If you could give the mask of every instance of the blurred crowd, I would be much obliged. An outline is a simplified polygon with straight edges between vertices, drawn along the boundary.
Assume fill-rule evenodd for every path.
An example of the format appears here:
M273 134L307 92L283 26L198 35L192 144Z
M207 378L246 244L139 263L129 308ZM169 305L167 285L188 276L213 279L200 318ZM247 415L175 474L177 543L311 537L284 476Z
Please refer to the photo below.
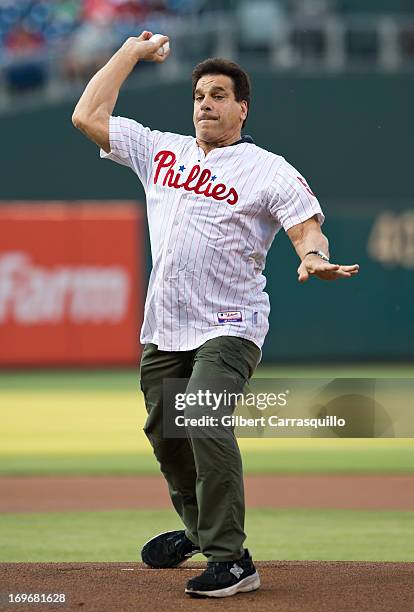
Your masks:
M9 92L21 92L41 86L49 79L51 71L57 71L65 79L84 82L104 63L126 38L139 34L144 29L156 32L168 32L170 22L198 14L201 20L204 13L215 11L232 11L238 24L242 48L253 49L268 45L271 39L279 36L282 42L285 24L293 15L309 24L317 24L334 14L351 15L357 13L367 14L374 12L405 14L414 12L414 0L0 0L0 79ZM323 47L316 34L310 32L307 36L314 48ZM307 31L300 27L293 44L302 44ZM407 40L413 45L414 33L410 29Z
M199 0L0 0L0 61L3 68L3 77L10 89L20 91L42 85L48 76L50 60L56 57L63 58L63 71L67 77L83 79L88 78L113 50L130 36L136 35L144 28L158 33L166 19L187 15L198 8Z

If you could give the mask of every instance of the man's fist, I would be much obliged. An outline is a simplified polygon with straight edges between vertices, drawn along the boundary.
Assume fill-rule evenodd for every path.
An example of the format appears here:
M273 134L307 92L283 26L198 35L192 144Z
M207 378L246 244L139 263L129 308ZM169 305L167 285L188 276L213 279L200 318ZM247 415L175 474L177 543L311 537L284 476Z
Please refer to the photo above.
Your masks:
M131 49L136 54L137 60L143 60L157 62L164 62L168 57L170 53L170 48L162 56L158 52L169 39L167 36L163 36L154 41L155 40L151 40L153 33L145 30L139 37L130 37L124 44L125 47Z

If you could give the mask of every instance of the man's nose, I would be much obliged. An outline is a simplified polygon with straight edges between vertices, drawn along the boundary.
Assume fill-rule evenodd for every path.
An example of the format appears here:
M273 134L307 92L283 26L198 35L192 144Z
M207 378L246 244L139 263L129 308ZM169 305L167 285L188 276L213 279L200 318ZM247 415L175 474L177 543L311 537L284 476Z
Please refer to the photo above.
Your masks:
M212 109L212 105L211 100L212 99L204 98L200 106L201 110L210 110Z

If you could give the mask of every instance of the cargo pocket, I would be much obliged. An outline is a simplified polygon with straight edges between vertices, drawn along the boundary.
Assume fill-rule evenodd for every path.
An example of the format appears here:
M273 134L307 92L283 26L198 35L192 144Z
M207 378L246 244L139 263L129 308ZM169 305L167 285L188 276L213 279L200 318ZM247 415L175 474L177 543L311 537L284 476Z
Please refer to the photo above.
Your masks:
M244 381L248 383L255 370L260 357L260 351L253 343L249 343L249 346L246 345L247 339L233 337L231 340L231 347L222 347L220 350L220 358L225 365L240 376Z
M243 357L243 355L238 352L238 347L235 346L233 350L229 350L228 348L221 348L219 353L220 355L220 359L223 363L228 371L229 370L235 374L245 382L248 382L250 375L250 370L249 365Z

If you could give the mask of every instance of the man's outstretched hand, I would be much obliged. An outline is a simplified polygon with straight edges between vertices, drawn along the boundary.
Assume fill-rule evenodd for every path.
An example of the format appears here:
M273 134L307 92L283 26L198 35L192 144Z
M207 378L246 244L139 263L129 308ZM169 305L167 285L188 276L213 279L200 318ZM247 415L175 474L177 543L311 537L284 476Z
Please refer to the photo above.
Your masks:
M349 265L343 265L333 264L325 261L317 255L312 255L305 256L298 269L298 280L302 283L308 280L310 276L315 276L320 279L331 281L340 278L349 278L359 273L359 264Z

